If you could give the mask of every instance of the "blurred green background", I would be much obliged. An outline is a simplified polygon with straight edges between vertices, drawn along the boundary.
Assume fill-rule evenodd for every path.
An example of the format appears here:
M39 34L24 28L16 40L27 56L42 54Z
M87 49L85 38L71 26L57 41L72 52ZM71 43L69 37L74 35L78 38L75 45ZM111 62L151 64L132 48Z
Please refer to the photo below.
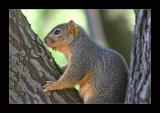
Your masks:
M31 25L32 28L35 33L38 34L39 38L43 41L44 37L49 33L51 29L55 27L56 25L68 22L70 20L74 20L77 24L81 25L92 39L100 45L104 47L112 48L122 54L129 65L131 43L132 33L135 21L135 16L133 10L129 9L113 9L99 10L93 9L95 10L87 9L35 9L22 9L22 13L24 14ZM67 64L67 61L62 54L47 47L48 49L51 53L57 63L61 66Z

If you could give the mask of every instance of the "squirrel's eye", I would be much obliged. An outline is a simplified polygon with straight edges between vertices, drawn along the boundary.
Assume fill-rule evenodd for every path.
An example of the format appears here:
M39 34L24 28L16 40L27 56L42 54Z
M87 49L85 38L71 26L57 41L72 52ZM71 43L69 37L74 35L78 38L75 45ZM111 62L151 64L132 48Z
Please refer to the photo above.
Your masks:
M56 30L55 33L57 36L60 32L60 30Z

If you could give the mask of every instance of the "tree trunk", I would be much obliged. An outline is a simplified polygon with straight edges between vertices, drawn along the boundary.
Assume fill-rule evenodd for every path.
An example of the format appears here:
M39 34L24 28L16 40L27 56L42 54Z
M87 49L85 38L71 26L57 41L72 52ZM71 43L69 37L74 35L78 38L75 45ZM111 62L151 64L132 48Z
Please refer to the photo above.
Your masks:
M26 19L23 15L20 10L9 10L9 104L28 104L32 103L37 104L57 104L78 103L82 103L82 99L78 96L78 92L74 89L68 89L61 91L57 91L51 92L46 94L42 92L42 87L45 83L45 81L50 80L54 81L59 78L62 73L57 65L54 60L44 46L42 42L32 30ZM128 88L125 103L128 104L134 103L138 104L139 103L151 103L151 10L144 10L135 10L136 18L136 24L134 32L134 35L132 43L131 58L130 66L131 74L129 77Z
M42 42L38 37L31 29L31 27L24 16L23 15L20 10L11 10L13 9L9 10L9 103L12 104L53 104L78 103L82 103L82 101L78 95L78 91L74 89L68 89L61 91L55 91L47 94L42 92L42 87L45 83L45 81L50 80L54 81L59 78L59 77L62 73L59 68L56 64L54 60L44 46Z
M129 77L129 80L127 94L125 102L127 104L150 104L151 102L151 10L149 9L140 9L136 10L135 11L136 19L136 23L134 31L134 35L132 43L131 58L130 66L131 74Z
M86 14L88 21L88 25L90 29L90 32L92 40L94 40L98 44L103 47L107 47L107 42L105 37L104 32L101 21L101 16L100 18L99 10L95 9L86 9L85 12L86 10Z

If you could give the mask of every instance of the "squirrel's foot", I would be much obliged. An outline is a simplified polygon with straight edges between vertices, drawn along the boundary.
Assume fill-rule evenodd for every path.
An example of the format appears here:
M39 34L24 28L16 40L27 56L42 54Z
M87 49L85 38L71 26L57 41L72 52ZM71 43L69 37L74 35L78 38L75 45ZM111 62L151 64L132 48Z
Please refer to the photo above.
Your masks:
M43 92L47 92L53 90L54 82L50 81L45 81L48 83L44 85L43 87L43 89L44 87Z

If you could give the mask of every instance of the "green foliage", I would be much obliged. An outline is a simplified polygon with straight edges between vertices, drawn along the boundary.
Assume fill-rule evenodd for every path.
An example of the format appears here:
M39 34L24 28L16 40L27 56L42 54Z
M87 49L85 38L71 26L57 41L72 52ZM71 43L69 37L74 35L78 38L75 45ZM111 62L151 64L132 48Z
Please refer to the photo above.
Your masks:
M80 88L80 84L76 84L75 86L75 90L76 88L79 92Z

